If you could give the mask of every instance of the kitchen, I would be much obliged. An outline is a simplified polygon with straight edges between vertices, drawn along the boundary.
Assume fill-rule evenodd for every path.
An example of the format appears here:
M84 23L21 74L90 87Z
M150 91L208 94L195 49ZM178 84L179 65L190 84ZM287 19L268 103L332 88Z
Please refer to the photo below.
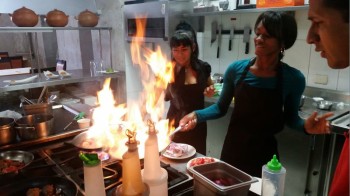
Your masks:
M318 88L323 92L329 90L349 92L349 76L349 69L338 71L332 70L327 67L325 60L319 58L318 54L314 53L312 46L306 44L305 39L306 34L309 23L306 19L307 17L307 9L296 10L296 16L299 26L299 36L296 45L286 55L285 61L291 64L300 66L299 68L307 78L308 86ZM113 67L117 70L124 70L126 75L126 96L128 101L136 99L143 86L134 78L139 78L139 71L132 65L129 50L129 45L125 43L123 35L125 31L123 27L123 2L102 1L96 1L96 8L92 11L101 12L99 25L112 27L112 51L114 51L112 57ZM235 36L233 42L233 51L227 51L228 35L224 34L222 37L221 54L220 58L216 58L216 51L217 47L216 42L210 47L210 25L212 20L217 20L223 24L223 29L229 29L232 22L229 18L234 17L238 19L233 22L236 29L241 29L246 24L252 25L259 13L252 12L252 13L230 13L222 15L218 14L211 14L205 16L204 27L198 34L198 40L202 39L200 53L202 59L207 61L212 65L213 73L223 73L229 63L234 60L247 57L253 54L252 49L249 54L244 54L242 35ZM84 63L80 63L76 58L83 55L72 55L72 51L59 51L59 58L66 59L68 67L72 65L88 69L88 62L92 58L81 58ZM218 145L210 143L210 138L208 142L209 148L208 156L218 157L219 149L212 147ZM80 8L79 11L70 13L70 22L74 27L77 21L72 18L76 15L84 8ZM17 5L12 10L0 11L3 13L12 13L14 9L21 7L21 5ZM166 43L161 43L165 51L169 48ZM56 7L66 11L61 5L57 5ZM335 78L339 80L328 80L324 78ZM72 44L71 48L76 48L77 44ZM250 36L250 43L251 45L253 36ZM47 10L53 10L55 7L51 7ZM70 39L63 44L69 44ZM107 20L114 17L113 21ZM322 97L328 98L323 93ZM309 94L310 98L315 95ZM294 58L295 55L301 58ZM226 127L219 130L226 130ZM106 56L106 61L110 58ZM349 103L347 98L345 103ZM43 15L48 12L42 12ZM252 44L249 48L253 48ZM109 47L102 47L104 49Z

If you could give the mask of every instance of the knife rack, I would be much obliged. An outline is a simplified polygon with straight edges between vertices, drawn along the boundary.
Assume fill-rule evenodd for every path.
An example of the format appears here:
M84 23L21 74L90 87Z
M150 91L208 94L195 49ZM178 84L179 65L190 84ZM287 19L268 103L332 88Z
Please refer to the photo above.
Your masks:
M239 34L244 34L244 30L234 30L234 35ZM229 35L230 34L230 30L221 30L221 34L228 34ZM216 30L216 34L219 34L219 30ZM253 32L250 30L249 33L250 34Z

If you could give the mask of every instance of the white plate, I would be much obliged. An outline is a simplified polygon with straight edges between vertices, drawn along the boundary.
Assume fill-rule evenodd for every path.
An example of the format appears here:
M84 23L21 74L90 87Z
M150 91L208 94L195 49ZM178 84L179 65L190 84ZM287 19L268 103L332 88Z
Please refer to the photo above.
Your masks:
M32 76L24 79L18 80L5 80L2 82L13 84L21 84L28 83L34 81L37 77L38 79L38 75L34 75L36 76Z
M177 143L180 145L187 145L187 152L183 154L183 155L179 157L173 156L173 155L166 152L166 150L164 151L162 155L165 157L169 158L170 159L178 159L178 160L182 159L186 159L191 157L195 155L196 153L196 149L192 146L187 144Z
M71 75L71 74L63 70L59 71L58 72L61 77L70 77Z
M54 79L59 77L59 75L54 74L51 72L47 71L45 72L44 70L44 74L46 78L50 79Z
M105 71L101 71L101 73L106 74L111 74L119 72L117 71L108 71L110 72Z

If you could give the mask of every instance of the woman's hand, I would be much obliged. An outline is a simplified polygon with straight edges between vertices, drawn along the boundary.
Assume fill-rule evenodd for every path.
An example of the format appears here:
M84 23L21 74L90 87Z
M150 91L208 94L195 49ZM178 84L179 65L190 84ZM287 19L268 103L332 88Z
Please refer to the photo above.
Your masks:
M324 115L317 117L318 112L313 112L310 117L308 117L305 121L304 127L307 133L312 134L328 134L332 131L330 131L329 122L327 119L328 118L334 115L333 114L332 112L325 113Z
M179 122L179 126L183 127L182 128L181 131L188 131L192 129L196 126L197 122L197 117L195 112L192 112L188 114L183 117Z
M215 89L213 85L209 85L211 86L206 87L204 91L204 95L207 97L213 97L215 93Z

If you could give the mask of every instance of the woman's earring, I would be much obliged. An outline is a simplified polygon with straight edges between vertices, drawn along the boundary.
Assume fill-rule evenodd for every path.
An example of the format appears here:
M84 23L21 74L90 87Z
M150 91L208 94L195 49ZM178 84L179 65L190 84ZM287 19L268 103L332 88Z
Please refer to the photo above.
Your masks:
M284 55L285 49L283 46L280 51L281 54Z

